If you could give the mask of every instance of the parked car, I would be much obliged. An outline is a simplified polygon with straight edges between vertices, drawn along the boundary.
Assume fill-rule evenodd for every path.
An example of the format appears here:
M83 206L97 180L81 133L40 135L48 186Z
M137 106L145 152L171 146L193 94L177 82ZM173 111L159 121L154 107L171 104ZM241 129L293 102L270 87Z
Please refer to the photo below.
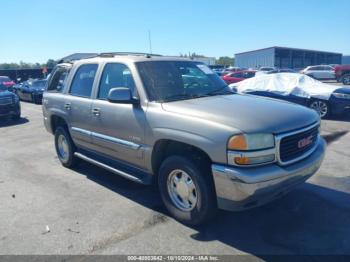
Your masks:
M267 74L283 73L296 73L296 71L292 69L287 68L283 68L281 69L275 69L267 72Z
M130 180L144 184L157 183L161 197L170 214L183 223L198 224L211 218L218 207L229 210L242 210L261 205L283 195L315 173L321 165L325 150L325 142L319 134L320 117L312 110L289 103L251 96L232 93L222 79L205 65L188 59L139 54L111 53L67 63L58 64L51 75L43 100L44 127L55 136L55 146L58 157L63 166L70 168L82 159Z
M226 68L225 68L222 73L221 75L224 76L222 75L227 75L227 74L241 71L248 70L245 68L231 66Z
M335 67L335 72L336 78L338 82L342 82L345 85L350 85L350 65L340 65Z
M23 85L19 85L15 87L15 93L19 96L21 100L28 101L32 102L36 104L41 104L42 102L43 92L44 92L47 81L46 79L42 80L36 80L26 81L21 84Z
M15 84L15 82L11 80L8 76L0 76L0 85L2 85L6 87L9 91L12 91L12 88Z
M350 88L336 86L323 83L308 76L296 73L285 73L281 74L273 74L260 76L240 82L240 83L230 85L231 89L237 92L242 93L268 97L284 100L306 106L312 108L319 114L321 118L327 118L332 114L336 115L345 114L346 112L350 112Z
M328 65L319 65L315 66L309 66L304 69L301 73L302 73L313 78L321 80L331 80L335 79L335 72L334 68Z
M230 73L226 75L222 76L222 79L228 84L236 83L246 79L251 78L255 76L256 71L247 70L245 71L240 71L232 73Z
M267 74L267 73L276 69L275 67L261 67L257 70L256 75L259 76L257 75Z
M15 120L16 120L20 119L21 115L21 109L19 99L17 95L9 91L7 86L0 84L0 118L9 117Z

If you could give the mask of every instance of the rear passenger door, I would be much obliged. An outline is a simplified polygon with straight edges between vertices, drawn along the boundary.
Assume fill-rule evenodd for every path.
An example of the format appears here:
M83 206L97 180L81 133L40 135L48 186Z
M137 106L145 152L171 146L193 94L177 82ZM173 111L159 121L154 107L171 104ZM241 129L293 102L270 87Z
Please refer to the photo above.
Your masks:
M98 68L98 64L81 64L77 69L75 73L69 89L66 98L64 105L64 110L67 112L71 135L76 145L87 148L91 148L92 139L91 138L91 111L92 101L91 97L96 74Z
M92 126L93 130L92 137L95 148L95 150L111 158L142 167L143 167L144 135L145 115L141 105L124 104L112 103L107 100L110 89L120 87L124 87L130 89L134 97L138 98L138 93L131 72L127 66L121 63L106 63L102 72L96 96L93 103L92 108L93 113L92 118Z

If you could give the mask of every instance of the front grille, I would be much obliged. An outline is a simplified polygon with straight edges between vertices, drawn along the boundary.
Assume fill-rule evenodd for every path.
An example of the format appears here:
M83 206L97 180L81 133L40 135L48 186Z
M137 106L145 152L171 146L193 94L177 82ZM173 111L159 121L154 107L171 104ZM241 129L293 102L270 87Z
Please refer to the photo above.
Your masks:
M314 147L317 141L319 132L319 127L318 125L308 130L299 133L288 136L283 137L280 142L280 158L282 162L287 162L292 161L300 157L306 153Z
M10 105L14 102L13 101L12 97L0 97L0 105Z

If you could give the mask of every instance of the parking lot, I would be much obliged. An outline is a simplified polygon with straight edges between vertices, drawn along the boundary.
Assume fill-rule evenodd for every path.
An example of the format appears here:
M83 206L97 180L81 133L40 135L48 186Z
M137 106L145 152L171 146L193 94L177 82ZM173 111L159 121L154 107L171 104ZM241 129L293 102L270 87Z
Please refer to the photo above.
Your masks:
M61 166L54 150L53 137L44 130L42 117L41 106L22 102L22 118L19 123L9 122L1 124L0 151L0 196L1 200L0 217L0 254L244 254L248 253L258 257L267 254L350 254L350 173L349 169L350 153L350 117L322 121L322 134L328 142L327 155L320 171L305 184L281 199L262 207L243 212L235 213L220 211L217 217L210 224L197 227L188 227L177 222L167 215L156 188L139 185L112 174L104 170L84 162L72 171Z

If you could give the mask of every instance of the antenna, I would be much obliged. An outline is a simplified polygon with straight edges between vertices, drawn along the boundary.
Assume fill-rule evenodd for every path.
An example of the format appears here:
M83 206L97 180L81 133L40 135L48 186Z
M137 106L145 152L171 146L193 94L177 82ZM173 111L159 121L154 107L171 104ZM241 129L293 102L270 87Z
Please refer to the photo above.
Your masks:
M151 32L152 31L148 30L149 44L150 54L152 54L152 45L151 36Z

